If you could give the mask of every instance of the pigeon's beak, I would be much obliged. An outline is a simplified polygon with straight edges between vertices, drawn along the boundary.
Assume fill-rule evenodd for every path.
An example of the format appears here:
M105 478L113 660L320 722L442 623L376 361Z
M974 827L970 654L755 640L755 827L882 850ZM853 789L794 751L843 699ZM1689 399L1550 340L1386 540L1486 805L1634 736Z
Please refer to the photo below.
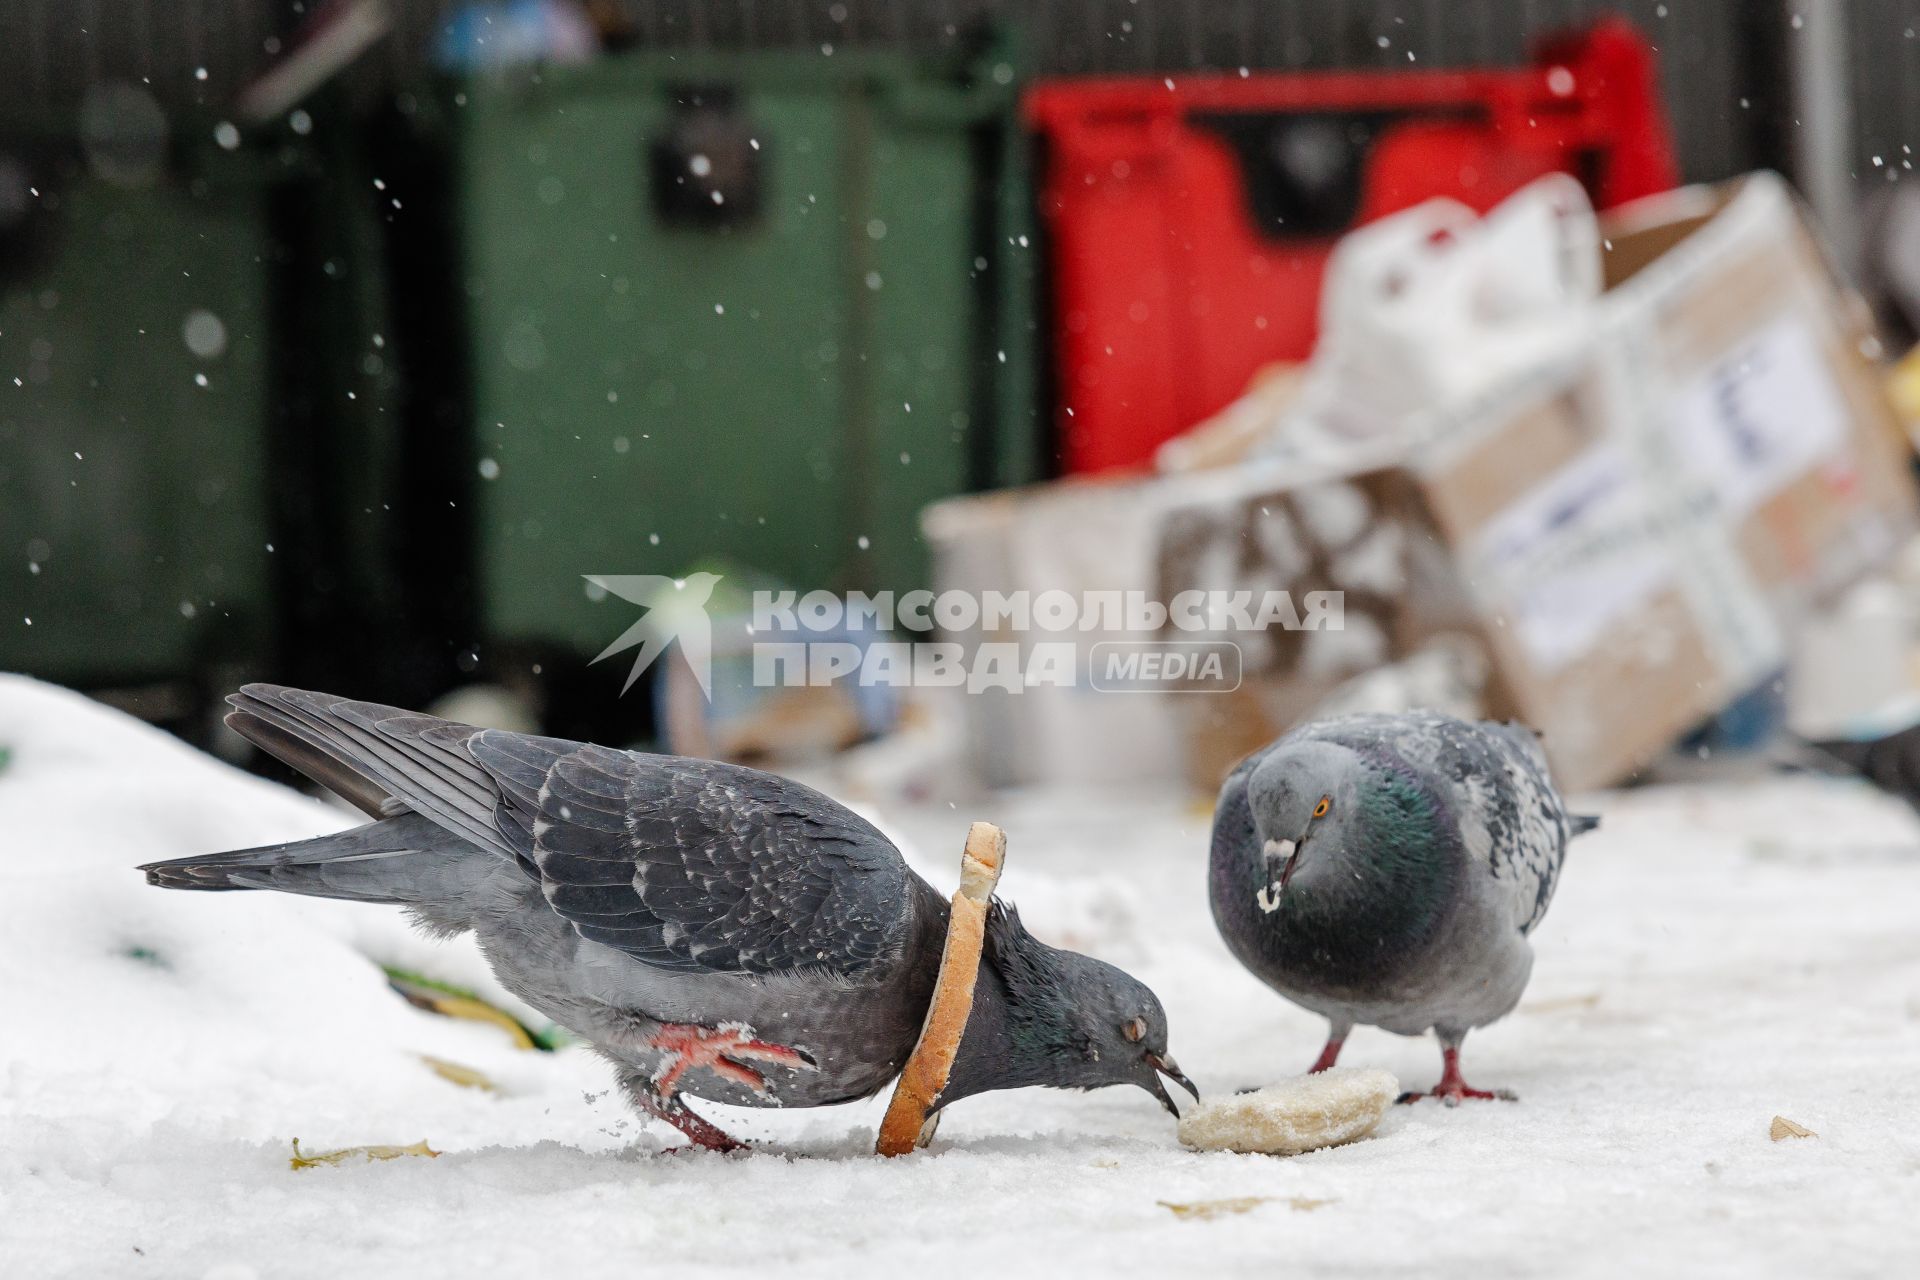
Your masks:
M1198 1089L1170 1057L1148 1052L1144 1057L1146 1064L1152 1069L1147 1078L1150 1083L1147 1087L1160 1101L1165 1109L1178 1120L1180 1114L1177 1105L1159 1077L1163 1075L1171 1079L1198 1101L1200 1097Z
M1302 847L1303 842L1286 842L1292 846L1290 854L1283 867L1279 883L1281 894L1285 893L1301 861Z
M1270 866L1274 863L1280 863L1280 874L1277 885L1278 893L1284 895L1301 862L1308 833L1303 833L1298 839L1279 840L1269 839L1264 843L1263 852Z

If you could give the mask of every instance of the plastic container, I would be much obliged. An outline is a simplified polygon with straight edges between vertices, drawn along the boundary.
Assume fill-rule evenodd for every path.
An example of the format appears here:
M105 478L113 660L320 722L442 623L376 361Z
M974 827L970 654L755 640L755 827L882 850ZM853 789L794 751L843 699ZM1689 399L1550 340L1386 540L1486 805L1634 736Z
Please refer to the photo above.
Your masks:
M1052 289L1057 428L1064 471L1087 472L1144 463L1157 446L1235 399L1264 364L1305 359L1313 348L1322 275L1336 240L1351 227L1441 196L1484 212L1544 173L1573 173L1602 208L1674 186L1678 177L1655 86L1653 52L1630 26L1609 19L1581 36L1548 43L1528 68L1492 70L1135 77L1041 82L1026 96L1025 114L1046 147L1040 201Z

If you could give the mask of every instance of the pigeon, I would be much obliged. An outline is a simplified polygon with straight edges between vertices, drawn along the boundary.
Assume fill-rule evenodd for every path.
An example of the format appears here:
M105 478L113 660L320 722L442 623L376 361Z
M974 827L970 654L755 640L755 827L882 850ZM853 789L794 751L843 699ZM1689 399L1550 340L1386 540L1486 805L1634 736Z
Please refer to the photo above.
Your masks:
M1920 725L1913 725L1875 739L1838 739L1789 744L1784 751L1793 755L1793 763L1819 768L1823 772L1846 772L1858 775L1885 792L1920 810Z
M1442 1048L1443 1076L1428 1094L1450 1105L1497 1095L1466 1085L1458 1058L1466 1034L1511 1012L1526 986L1533 961L1528 936L1547 911L1569 838L1597 826L1598 818L1568 814L1551 783L1538 738L1521 726L1465 721L1432 711L1342 716L1304 724L1242 761L1223 784L1217 803L1210 852L1209 895L1216 925L1235 958L1280 994L1330 1020L1330 1036L1311 1073L1332 1068L1352 1027L1361 1023L1412 1037L1434 1030Z
M227 723L246 739L357 806L375 821L316 839L145 865L151 885L192 890L264 890L403 906L425 930L444 937L470 930L503 986L607 1057L629 1101L703 1148L729 1151L741 1145L687 1104L688 1097L747 1107L815 1107L871 1096L898 1074L916 1043L936 983L950 907L875 827L819 792L773 774L715 761L648 754L473 726L338 696L255 683L232 697ZM988 1090L1036 1085L1078 1089L1137 1084L1179 1115L1162 1075L1199 1097L1168 1052L1167 1018L1152 991L1117 967L1036 941L1010 905L992 903L973 1008L940 1107Z

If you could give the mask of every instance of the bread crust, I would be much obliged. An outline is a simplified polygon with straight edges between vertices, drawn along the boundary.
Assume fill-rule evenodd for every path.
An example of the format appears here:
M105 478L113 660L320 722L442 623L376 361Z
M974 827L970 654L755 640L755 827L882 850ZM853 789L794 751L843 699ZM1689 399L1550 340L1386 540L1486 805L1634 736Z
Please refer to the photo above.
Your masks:
M971 1010L983 948L987 911L1004 864L1006 837L1002 830L986 821L971 824L963 853L960 886L952 900L950 918L935 989L919 1039L904 1066L879 1131L875 1152L883 1156L899 1156L922 1146L933 1134L927 1113L946 1086Z

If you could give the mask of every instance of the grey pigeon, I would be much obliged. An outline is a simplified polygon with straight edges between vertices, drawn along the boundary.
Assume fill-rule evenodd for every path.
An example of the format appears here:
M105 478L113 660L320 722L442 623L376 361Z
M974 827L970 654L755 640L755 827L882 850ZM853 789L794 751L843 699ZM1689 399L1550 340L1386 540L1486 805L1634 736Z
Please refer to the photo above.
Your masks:
M939 968L949 907L874 826L803 785L753 769L468 726L376 704L268 685L249 685L232 698L228 725L377 820L334 836L144 866L150 884L180 889L261 889L404 906L427 931L450 936L470 929L504 986L608 1057L632 1103L708 1148L740 1145L687 1106L686 1095L755 1108L837 1104L876 1093L898 1073L917 1039ZM1035 1085L1084 1089L1131 1082L1177 1113L1161 1073L1194 1091L1168 1055L1166 1018L1152 991L1116 967L1035 941L1010 907L994 903L972 1015L940 1107L985 1090Z
M1450 1104L1496 1095L1468 1087L1459 1070L1459 1049L1469 1030L1494 1022L1516 1007L1533 966L1529 934L1547 911L1569 838L1598 824L1595 818L1567 814L1551 782L1537 738L1520 726L1468 722L1434 712L1347 715L1303 725L1243 761L1224 782L1217 802L1210 859L1210 900L1216 924L1235 957L1280 994L1331 1021L1330 1036L1312 1072L1332 1068L1353 1025L1363 1024L1414 1037L1433 1029L1442 1046L1444 1075L1431 1094Z
M1789 756L1792 763L1818 767L1827 772L1848 772L1856 774L1920 811L1920 725L1913 725L1876 739L1835 739L1802 744L1787 744L1779 753Z

